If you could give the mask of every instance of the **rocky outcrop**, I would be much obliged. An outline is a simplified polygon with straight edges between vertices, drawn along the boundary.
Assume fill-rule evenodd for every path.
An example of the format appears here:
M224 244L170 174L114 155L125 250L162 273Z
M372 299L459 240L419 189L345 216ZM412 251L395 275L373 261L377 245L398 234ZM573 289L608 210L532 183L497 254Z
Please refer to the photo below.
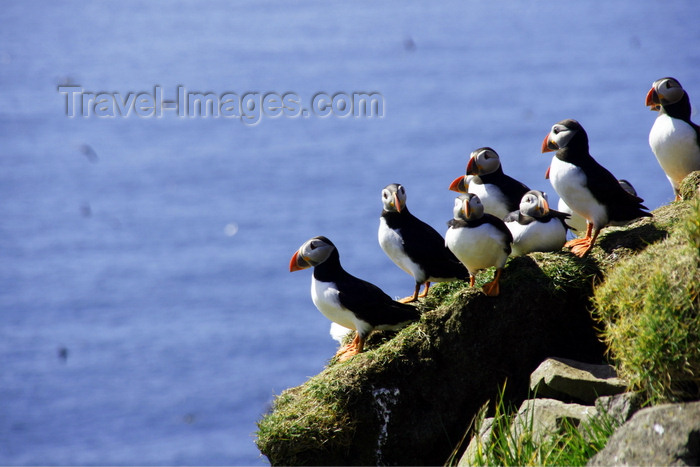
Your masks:
M593 404L598 397L619 394L628 390L625 382L618 378L614 368L609 365L583 363L568 359L558 358L549 358L542 363L530 377L530 390L539 397L552 398L562 400L570 399L586 404Z
M637 465L641 466L668 465L700 465L700 402L662 405L642 410L637 413L611 437L605 448L591 459L588 465L597 466L614 465L618 466Z
M537 367L530 377L532 393L538 398L524 400L510 425L510 439L515 440L526 437L537 445L560 433L564 424L577 427L595 417L610 415L620 424L632 415L632 411L639 407L635 403L638 399L636 393L622 393L626 388L624 381L620 380L611 366L587 364L573 360L560 358L548 358ZM494 422L493 418L487 418L483 422L469 444L458 465L465 466L477 464L477 453L488 448L491 432ZM597 397L600 393L616 395ZM571 403L572 398L583 403Z
M604 413L611 417L617 425L621 425L631 418L642 406L644 398L640 392L627 392L613 396L604 396L597 399L595 403L596 410L600 413Z
M443 465L464 433L470 420L507 380L507 400L519 403L526 398L530 373L548 356L555 355L591 362L602 362L604 349L597 337L587 304L596 270L594 261L556 253L511 259L501 279L501 295L496 299L484 295L480 290L461 283L438 284L422 305L426 308L420 321L407 327L396 335L376 333L368 342L366 351L343 363L331 362L328 368L302 386L286 391L278 397L273 411L260 422L257 443L272 464L375 465L379 463L407 465Z
M582 422L587 421L596 415L597 411L595 407L563 402L555 399L541 398L524 401L515 417L512 427L513 434L517 437L526 431L535 443L539 443L552 434L558 433L565 421L577 427Z

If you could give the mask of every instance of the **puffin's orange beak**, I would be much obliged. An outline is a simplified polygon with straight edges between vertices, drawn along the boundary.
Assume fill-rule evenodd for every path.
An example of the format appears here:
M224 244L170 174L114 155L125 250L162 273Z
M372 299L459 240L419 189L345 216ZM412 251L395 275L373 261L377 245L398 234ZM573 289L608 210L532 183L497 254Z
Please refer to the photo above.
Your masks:
M289 267L291 272L301 270L310 267L310 264L300 255L297 250L291 258Z
M465 216L468 220L470 216L470 210L469 201L470 200L467 199L463 200L463 208L465 215Z
M449 190L454 191L460 193L467 193L468 185L467 187L466 180L466 176L461 176L457 178L449 185Z
M544 138L541 149L542 153L550 152L554 151L557 147L555 143L549 139L550 134L548 133L546 137Z
M398 198L398 194L396 193L394 193L394 205L396 209L396 211L400 213L402 208L401 205L401 204Z
M466 174L469 175L477 175L478 173L479 168L474 161L473 157L469 159L466 169Z
M543 198L541 201L539 208L542 215L546 215L549 211L550 210L549 205L547 200Z
M660 108L660 103L657 92L653 86L649 91L646 96L645 103L646 106L650 107L650 110L654 111L658 111Z

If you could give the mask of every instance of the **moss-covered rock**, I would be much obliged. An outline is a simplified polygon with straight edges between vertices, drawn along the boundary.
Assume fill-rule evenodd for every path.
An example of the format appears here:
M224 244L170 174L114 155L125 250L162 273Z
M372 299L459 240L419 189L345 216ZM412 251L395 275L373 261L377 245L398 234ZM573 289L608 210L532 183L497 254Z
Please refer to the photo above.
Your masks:
M335 363L303 385L286 391L276 399L273 411L259 422L257 445L273 464L442 464L465 431L472 415L509 379L510 399L518 402L526 396L529 374L547 357L555 355L596 363L603 360L603 348L597 339L587 305L593 282L599 272L593 261L577 258L565 253L549 253L511 259L503 275L501 295L494 299L463 283L438 284L422 306L425 310L420 322L411 325L387 341L379 335L369 341L367 351L343 363Z
M700 200L696 199L664 209L675 214L675 223L664 240L623 261L609 272L604 282L595 292L596 314L604 325L604 337L620 373L636 389L643 390L651 401L693 399L700 398L700 316L699 311L700 277Z

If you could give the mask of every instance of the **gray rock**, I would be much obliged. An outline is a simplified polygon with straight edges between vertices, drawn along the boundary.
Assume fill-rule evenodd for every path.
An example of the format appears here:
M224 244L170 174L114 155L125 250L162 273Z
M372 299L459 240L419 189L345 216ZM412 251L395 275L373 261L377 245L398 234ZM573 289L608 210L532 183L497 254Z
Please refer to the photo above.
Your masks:
M617 423L622 424L629 420L641 407L644 397L638 392L628 392L612 396L604 396L596 399L595 406L599 414L605 414L613 418Z
M594 407L575 404L569 404L553 399L531 399L523 402L512 422L510 440L520 439L523 435L528 436L536 443L540 443L546 439L557 434L565 420L576 426L596 415L596 411ZM459 462L457 466L467 466L477 464L476 459L480 443L483 449L489 445L494 419L486 418L479 429L478 435L473 436L465 452Z
M487 445L492 431L494 418L490 417L489 418L485 418L481 426L477 435L473 436L466 450L458 463L458 467L465 467L477 464L476 459L480 443L483 447Z
M668 404L641 410L615 432L608 442L606 447L592 458L588 464L593 466L606 465L700 465L700 402L680 404Z
M625 392L627 388L625 382L617 377L614 369L608 365L601 365L589 364L561 358L549 358L542 363L532 374L530 378L530 388L538 397L542 397L567 400L572 399L591 405L599 396L613 395Z
M564 420L576 426L596 415L596 409L591 406L565 403L554 399L531 399L523 402L513 422L512 429L515 439L519 438L521 434L531 431L533 442L539 443L559 432Z

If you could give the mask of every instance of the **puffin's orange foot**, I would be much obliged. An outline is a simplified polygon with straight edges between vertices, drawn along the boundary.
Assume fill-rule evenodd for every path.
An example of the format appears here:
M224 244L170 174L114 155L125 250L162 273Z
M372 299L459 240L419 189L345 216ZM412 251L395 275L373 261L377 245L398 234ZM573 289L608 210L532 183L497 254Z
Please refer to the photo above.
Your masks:
M416 301L418 297L416 296L418 295L412 295L414 296L407 297L397 300L398 302L403 303L410 303Z
M342 362L346 361L360 352L357 348L354 347L350 349L340 355L337 356L338 362Z
M588 241L576 245L571 248L571 253L579 257L583 257L587 255L593 247L593 243L591 239L588 239Z
M580 237L571 240L565 243L564 247L568 247L572 248L578 245L579 244L588 244L590 241L590 237Z
M591 243L587 246L583 245L578 245L572 248L571 252L580 258L582 258L588 254L591 250L593 247L593 243Z
M353 351L357 351L357 350L359 343L359 336L356 332L354 339L349 343L339 348L335 355L336 357L340 357L346 353Z
M415 288L414 293L412 296L397 300L398 302L403 303L410 303L415 301L419 298L424 298L426 295L428 290L429 284L427 281L426 286L423 295L419 295L419 292L421 284L420 283L416 284Z
M498 268L495 273L494 278L491 282L485 284L482 288L483 292L488 296L493 297L498 296L500 292L499 280L502 273L502 269Z
M355 347L352 342L339 348L335 355L337 357L339 357L344 354L356 348Z
M493 297L498 296L500 292L499 282L496 280L493 281L485 284L482 288L483 292L488 296Z
M426 282L424 286L424 288L423 292L419 295L418 294L418 298L424 298L427 296L430 286L430 282Z

